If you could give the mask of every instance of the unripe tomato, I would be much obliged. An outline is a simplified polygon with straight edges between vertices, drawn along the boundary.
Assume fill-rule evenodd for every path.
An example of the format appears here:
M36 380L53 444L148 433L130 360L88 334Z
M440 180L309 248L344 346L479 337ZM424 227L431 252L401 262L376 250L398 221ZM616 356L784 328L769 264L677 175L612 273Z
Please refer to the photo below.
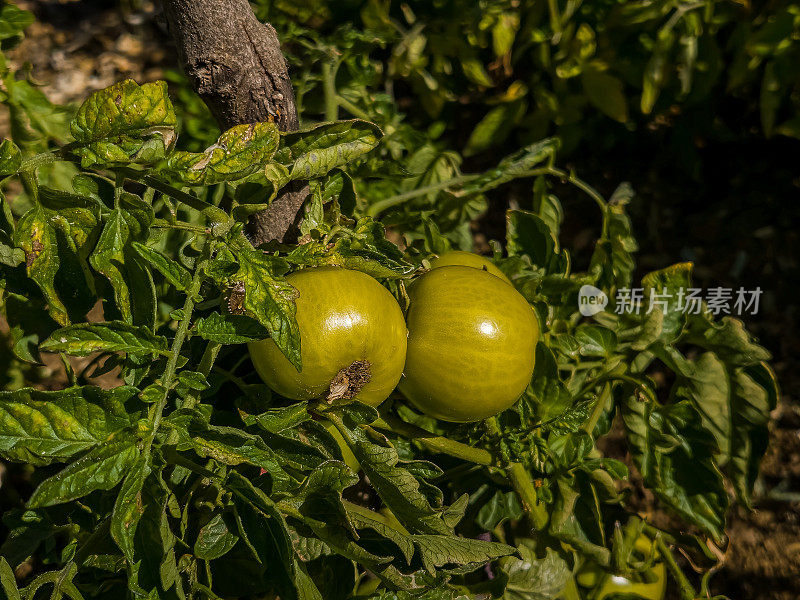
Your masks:
M595 600L604 600L618 595L629 594L631 598L638 597L648 600L663 600L666 589L666 568L663 562L657 562L652 568L647 571L653 581L637 581L608 572L598 565L591 562L581 567L575 578L579 586L595 590L590 596ZM653 543L645 534L636 539L635 549L644 556L648 556L652 552Z
M354 398L375 407L386 399L395 387L401 375L405 359L407 333L401 308L392 295L373 278L361 272L334 267L306 268L288 276L287 280L298 292L296 316L300 332L302 369L299 373L270 338L249 344L250 354L257 371L266 384L281 395L296 400L327 398L333 400Z
M496 276L510 284L512 283L505 274L486 257L471 252L461 251L449 251L436 258L432 259L430 263L432 269L447 266L465 266L483 270Z
M406 316L409 332L407 357L400 389L408 399L426 414L446 421L465 422L481 420L508 408L518 399L529 383L533 372L536 346L539 336L539 326L533 309L513 287L488 272L465 266L448 266L431 270L415 281L408 290L410 304Z

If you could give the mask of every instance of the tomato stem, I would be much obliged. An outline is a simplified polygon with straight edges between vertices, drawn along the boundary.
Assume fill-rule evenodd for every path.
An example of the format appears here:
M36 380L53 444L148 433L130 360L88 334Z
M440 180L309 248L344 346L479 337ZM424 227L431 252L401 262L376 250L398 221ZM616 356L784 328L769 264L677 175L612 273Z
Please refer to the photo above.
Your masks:
M582 429L591 435L595 428L599 419L603 412L610 396L611 392L611 383L606 383L596 402L589 419L584 423Z
M696 593L693 587L675 560L673 554L661 536L657 536L655 541L662 558L668 569L678 585L680 589L680 594L681 600L694 600Z
M418 442L431 451L445 454L480 465L489 466L495 463L494 459L491 453L485 450L467 445L432 433L424 429L390 416L376 420L372 425L377 428L392 431L404 437Z

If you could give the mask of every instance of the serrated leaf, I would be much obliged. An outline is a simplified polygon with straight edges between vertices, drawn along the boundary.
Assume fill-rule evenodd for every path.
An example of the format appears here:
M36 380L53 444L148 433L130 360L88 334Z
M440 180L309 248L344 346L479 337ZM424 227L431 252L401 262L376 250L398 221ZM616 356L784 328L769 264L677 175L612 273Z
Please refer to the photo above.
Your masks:
M75 356L85 356L98 352L124 352L130 354L168 355L168 340L162 336L154 334L146 327L136 326L120 321L112 321L103 323L84 323L71 325L58 330L52 334L49 338L40 344L40 350L51 352L62 352Z
M29 277L34 281L43 293L48 304L48 311L54 320L62 325L66 325L70 322L67 310L63 303L59 298L54 287L56 274L60 264L56 231L50 221L46 210L41 205L36 205L23 215L18 222L14 236L15 244L24 251L27 272Z
M110 526L110 532L112 537L122 551L129 565L134 565L134 537L139 522L144 512L142 496L142 488L146 479L150 472L150 468L145 455L140 455L136 459L124 479L113 508Z
M495 188L514 179L525 175L534 167L553 157L560 143L554 138L548 138L525 147L501 160L495 168L488 170L476 178L464 185L458 193L460 195L481 193Z
M26 388L11 392L0 392L0 455L11 460L41 464L54 460L65 459L77 453L88 450L108 439L111 435L130 425L132 419L136 418L132 408L129 416L124 404L136 395L136 389L123 386L109 391L93 386L83 386L48 392Z
M443 509L433 507L424 492L422 483L400 463L397 451L382 435L367 426L377 417L375 410L357 403L344 407L342 417L331 413L327 415L345 439L356 457L373 486L404 527L413 533L451 535L451 529L442 519Z
M211 185L222 182L241 179L265 167L277 149L280 137L277 126L271 122L260 122L248 124L238 125L224 132L214 144L201 153L178 151L170 156L164 171L172 177L188 185Z
M241 245L235 251L240 267L238 272L231 279L242 284L244 288L243 308L265 328L278 347L287 358L299 371L302 367L300 349L300 332L297 324L295 299L298 292L282 278L276 277L273 273L273 263L269 256Z
M163 275L165 279L179 291L185 291L191 280L191 273L179 263L157 251L141 243L134 241L132 246L140 256L159 272Z
M721 474L712 458L716 450L716 442L701 425L701 418L689 402L683 401L666 406L659 406L634 394L629 394L621 403L620 408L627 435L629 449L647 487L653 491L658 498L683 518L697 525L717 539L723 536L728 499Z
M121 481L139 456L139 451L134 442L128 439L121 439L103 443L69 465L59 473L43 481L35 490L27 505L32 508L50 506L68 502L82 497L96 490L109 490Z
M323 176L333 169L345 165L375 148L384 134L375 124L360 120L350 120L322 124L294 132L281 134L281 142L278 150L275 154L274 159L289 170L287 180L278 182L279 186L293 180L314 178Z
M436 572L436 567L442 567L446 565L458 565L473 569L481 566L492 560L517 553L514 547L495 542L440 535L414 535L413 540L425 568L432 574Z
M96 246L89 259L91 266L107 278L113 288L115 302L125 322L153 326L155 317L155 291L151 275L141 263L138 254L133 251L131 243L134 239L145 235L144 229L151 218L151 212L141 205L139 199L131 195L131 203L125 211L120 208L114 210L106 222Z
M409 274L415 267L405 260L402 253L396 245L386 240L384 226L368 217L364 217L358 221L352 232L336 238L333 244L320 242L310 242L300 245L287 256L287 260L294 264L306 266L337 266L360 271L376 278L394 279Z
M295 428L299 425L311 419L306 402L301 402L289 406L271 409L256 415L248 415L241 412L244 422L249 425L256 424L267 432L276 434L290 428Z
M255 319L246 315L212 313L208 316L197 320L194 325L192 332L207 340L223 344L242 344L269 338L269 331Z
M547 549L545 557L539 560L535 552L525 544L521 544L518 549L521 558L513 557L502 558L499 562L500 569L507 577L506 588L502 596L502 600L554 600L558 598L571 576L571 572L567 563L553 550Z
M81 156L82 167L125 165L132 163L150 164L162 159L175 140L176 115L167 93L167 84L163 81L149 83L139 86L135 81L128 79L93 93L80 107L70 125L70 130L76 141L75 153Z

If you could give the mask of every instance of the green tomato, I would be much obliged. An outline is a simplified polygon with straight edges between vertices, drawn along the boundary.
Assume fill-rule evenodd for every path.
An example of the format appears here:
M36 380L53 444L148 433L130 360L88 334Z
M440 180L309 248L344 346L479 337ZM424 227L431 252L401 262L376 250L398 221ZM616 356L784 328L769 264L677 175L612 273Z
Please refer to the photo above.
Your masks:
M335 425L326 419L321 421L323 426L327 430L337 443L342 454L343 460L350 469L356 473L360 472L361 466L344 438Z
M266 384L282 396L297 400L324 398L335 400L355 398L375 407L385 400L393 390L401 376L406 353L407 333L401 308L392 295L373 278L361 272L334 267L320 267L301 270L288 276L287 281L298 291L296 316L301 336L301 351L302 369L299 373L270 338L249 344L250 355L257 371Z
M610 573L595 563L590 562L581 567L575 578L579 586L595 590L590 596L593 600L604 600L615 595L629 594L632 598L637 596L647 600L663 600L666 589L666 568L663 562L657 562L652 568L647 571L652 581L638 581ZM635 547L638 552L645 556L649 555L653 550L653 543L646 535L642 535L636 540Z
M508 278L492 261L485 257L471 252L461 251L449 251L436 258L432 259L430 263L432 269L448 266L465 266L483 270L511 284L511 282Z
M524 391L530 381L534 367L535 349L539 336L539 326L534 310L514 288L488 272L465 266L448 266L434 269L423 275L409 287L408 294L410 302L406 317L409 333L407 357L400 389L411 402L428 415L451 422L470 422L487 418L511 406Z

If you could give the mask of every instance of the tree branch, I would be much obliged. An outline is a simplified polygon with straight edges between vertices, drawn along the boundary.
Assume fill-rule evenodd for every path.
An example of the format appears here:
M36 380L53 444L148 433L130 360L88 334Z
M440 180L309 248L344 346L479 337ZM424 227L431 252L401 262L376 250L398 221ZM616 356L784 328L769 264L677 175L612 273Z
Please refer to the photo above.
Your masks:
M275 121L283 132L298 129L297 110L286 63L274 28L257 20L247 0L163 0L164 12L184 70L194 88L207 105L223 130L239 124L267 121ZM296 223L308 190L306 183L292 182L266 210L252 216L247 228L252 243L256 246L271 240L290 241L296 234Z

